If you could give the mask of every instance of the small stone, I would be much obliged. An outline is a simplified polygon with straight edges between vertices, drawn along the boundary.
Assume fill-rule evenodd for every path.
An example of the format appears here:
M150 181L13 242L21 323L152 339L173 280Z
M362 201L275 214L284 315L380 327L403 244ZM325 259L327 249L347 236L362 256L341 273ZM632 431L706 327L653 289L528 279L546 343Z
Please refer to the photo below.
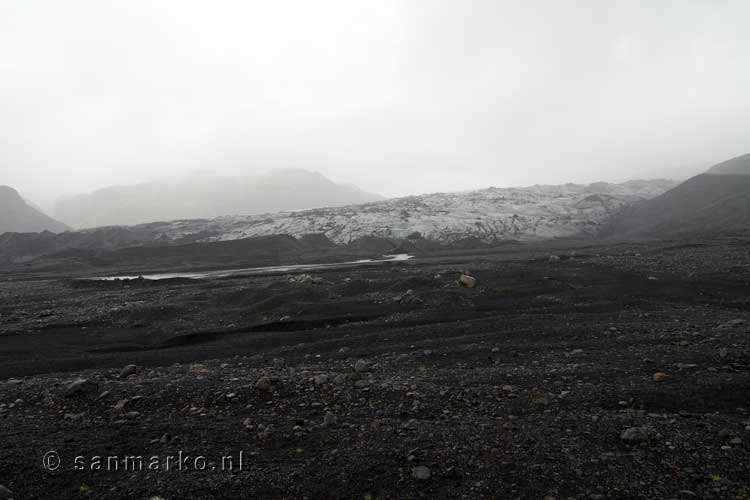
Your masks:
M623 431L620 436L621 440L629 444L637 444L648 441L651 436L653 432L651 428L647 427L632 427Z
M461 274L458 280L459 284L462 286L469 288L473 288L476 286L477 282L476 278L473 277L465 274Z
M138 370L137 366L133 364L129 364L122 369L119 375L120 380L121 379L125 379L131 375L132 375L136 374Z
M732 445L741 445L742 443L742 439L738 437L736 437L732 439L728 442Z
M118 411L122 411L123 410L125 406L129 401L128 399L121 399L115 404L113 408Z
M130 411L132 412L127 412L125 415L126 418L133 419L137 418L140 416L140 412L134 411Z
M431 472L429 468L425 466L418 466L413 469L412 474L413 477L420 480L428 480L431 476Z
M263 392L269 392L271 389L271 382L269 378L264 376L259 379L258 380L255 385L255 387L258 391Z
M346 353L350 351L351 349L349 347L343 346L345 347L341 347L338 352L341 353Z
M327 383L328 379L327 375L323 374L321 374L314 377L314 381L315 385L319 386Z
M660 382L666 380L668 376L667 375L666 373L660 372L655 372L653 376L653 380L656 382Z
M87 379L79 378L67 386L64 394L66 398L80 395L86 395L94 393L98 390L98 384L94 382Z
M354 368L356 372L360 373L366 371L368 367L368 362L363 359L359 359L355 364Z
M337 418L333 413L329 412L328 411L325 415L323 425L327 427L331 426L336 424L337 420Z
M730 429L726 428L722 428L718 433L719 438L723 439L727 439L734 436L735 434Z
M491 352L493 353L497 353L501 350L500 349L499 347L495 347L491 349Z

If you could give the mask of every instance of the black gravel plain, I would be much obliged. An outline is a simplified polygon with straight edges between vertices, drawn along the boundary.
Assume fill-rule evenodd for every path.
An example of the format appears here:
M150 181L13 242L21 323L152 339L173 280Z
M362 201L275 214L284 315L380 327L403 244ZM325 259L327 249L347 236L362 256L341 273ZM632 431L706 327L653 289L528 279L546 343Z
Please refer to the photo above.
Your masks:
M549 243L419 256L414 261L295 274L270 274L209 280L140 280L99 282L77 280L62 272L0 274L0 485L0 498L256 499L408 499L413 498L522 499L748 499L750 492L750 253L747 239L727 237L709 240L631 243ZM56 471L44 470L43 457L52 450L61 458ZM456 283L462 272L477 279L471 289Z

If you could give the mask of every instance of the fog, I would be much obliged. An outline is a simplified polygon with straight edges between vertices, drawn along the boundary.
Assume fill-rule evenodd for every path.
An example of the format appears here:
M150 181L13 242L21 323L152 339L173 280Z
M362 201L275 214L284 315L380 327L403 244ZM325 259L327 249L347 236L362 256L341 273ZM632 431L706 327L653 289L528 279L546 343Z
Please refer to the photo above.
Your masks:
M472 1L292 1L256 2L10 0L0 3L0 184L11 185L35 202L48 206L55 198L108 186L176 177L198 170L234 175L290 166L318 171L337 182L346 182L386 196L470 188L659 177L686 177L711 164L750 150L750 45L747 27L750 3L743 1Z

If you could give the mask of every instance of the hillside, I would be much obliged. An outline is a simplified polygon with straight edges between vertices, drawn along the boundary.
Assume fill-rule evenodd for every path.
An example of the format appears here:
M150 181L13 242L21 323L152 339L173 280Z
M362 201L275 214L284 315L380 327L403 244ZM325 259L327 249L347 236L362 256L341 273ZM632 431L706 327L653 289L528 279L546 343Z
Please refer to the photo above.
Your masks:
M54 211L56 217L75 228L86 228L116 225L131 225L159 221L196 218L210 218L231 214L241 214L245 215L328 206L337 206L370 202L383 199L377 195L363 191L354 186L336 184L320 174L299 169L273 170L266 175L240 178L218 177L208 174L198 174L173 182L155 182L129 186L115 186L60 201Z
M16 190L8 186L0 186L0 234L11 232L27 233L47 231L56 232L62 232L68 229L65 225L51 218L29 204L22 198Z
M602 231L604 236L634 237L665 237L688 234L730 232L750 229L750 155L745 155L714 166L706 173L695 176L663 194L652 199L644 201L627 208L611 220Z
M710 168L706 173L717 175L750 175L750 154L745 154L720 163Z

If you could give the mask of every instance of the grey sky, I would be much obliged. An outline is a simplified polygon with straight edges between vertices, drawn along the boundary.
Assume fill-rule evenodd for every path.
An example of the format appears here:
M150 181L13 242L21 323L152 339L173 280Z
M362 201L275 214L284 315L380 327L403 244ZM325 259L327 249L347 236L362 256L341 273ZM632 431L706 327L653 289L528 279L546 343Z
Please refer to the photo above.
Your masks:
M339 0L211 1L1 0L0 5L0 184L10 184L38 203L49 203L54 196L87 191L104 186L170 177L195 170L250 173L291 166L319 171L333 179L387 195L483 187L688 175L707 164L750 151L750 2L713 0L583 1L367 1Z

